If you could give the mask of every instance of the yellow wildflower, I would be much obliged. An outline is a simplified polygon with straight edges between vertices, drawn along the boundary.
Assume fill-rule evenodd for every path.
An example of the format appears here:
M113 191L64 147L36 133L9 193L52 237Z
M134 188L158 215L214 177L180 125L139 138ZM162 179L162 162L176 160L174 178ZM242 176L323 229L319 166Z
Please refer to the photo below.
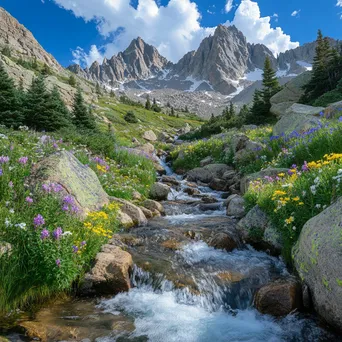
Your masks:
M291 216L289 218L285 220L285 223L289 225L290 224L293 222L294 222L294 218L295 217Z

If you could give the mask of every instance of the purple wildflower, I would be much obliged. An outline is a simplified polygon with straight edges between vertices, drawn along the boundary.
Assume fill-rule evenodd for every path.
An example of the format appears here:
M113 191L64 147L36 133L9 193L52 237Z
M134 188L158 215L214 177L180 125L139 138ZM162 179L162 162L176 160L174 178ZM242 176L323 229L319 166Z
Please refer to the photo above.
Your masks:
M51 185L54 192L57 193L61 192L63 189L61 185L59 184L52 183L54 184Z
M49 238L50 234L48 230L44 228L41 233L40 239L41 238L43 240Z
M64 203L70 205L74 204L74 198L70 195L68 195L64 197L63 200Z
M293 169L297 169L297 165L295 164L294 164L290 167Z
M50 188L49 184L44 184L43 183L42 188L45 192L50 193L51 192L51 188Z
M338 120L340 122L342 122L342 116L340 116Z
M61 260L59 259L56 260L56 264L59 268L61 264Z
M302 171L309 171L309 169L306 161L304 161L304 164L302 166Z
M42 215L38 214L34 219L33 222L35 227L37 227L45 224L45 221Z
M80 245L81 245L81 247L85 246L86 245L86 241L82 241Z
M7 156L0 156L0 164L7 163L8 163L10 158Z
M29 196L28 195L25 199L26 202L29 203L33 203L33 199Z
M63 233L63 231L61 227L58 227L54 230L53 235L53 236L55 240L59 240Z
M3 170L1 168L0 170L0 176L4 175L3 174Z
M14 185L12 181L11 180L8 184L9 187L12 188L13 188Z
M80 250L79 249L78 247L74 245L72 248L73 248L73 252L76 253Z
M62 210L65 211L69 211L69 206L66 204L65 203L62 207Z
M21 164L25 165L25 163L26 165L28 161L28 157L22 157L20 158L19 158L18 162Z

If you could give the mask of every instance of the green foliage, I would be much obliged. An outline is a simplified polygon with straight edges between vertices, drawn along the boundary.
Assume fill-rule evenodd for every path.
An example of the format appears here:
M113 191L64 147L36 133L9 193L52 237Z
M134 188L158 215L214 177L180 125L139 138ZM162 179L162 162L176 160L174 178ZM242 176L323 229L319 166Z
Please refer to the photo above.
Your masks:
M142 108L144 106L139 102L137 102L130 99L126 96L125 95L121 95L119 99L121 103L131 106L138 107Z
M36 59L32 60L24 60L21 56L17 61L17 63L26 69L36 71L34 70L38 70L38 65Z
M262 83L263 87L262 90L256 90L254 94L253 103L252 107L248 116L247 117L247 123L252 124L266 124L275 121L275 118L270 111L271 106L270 99L274 95L281 90L279 83L275 72L272 67L270 58L266 56L264 67L263 78Z
M135 111L128 111L126 115L124 116L124 120L130 123L138 123L138 120L134 112Z
M78 86L74 99L72 115L73 115L73 122L76 127L81 130L87 129L91 130L95 129L96 126L94 117L90 111L85 105L81 89Z
M335 94L330 94L320 99L319 98L325 94L332 91L336 88L339 81L342 77L342 53L335 47L330 47L329 41L327 37L324 37L320 29L317 36L317 43L313 65L312 76L311 80L303 88L305 92L301 99L301 102L310 104L317 103L325 103L331 95L333 101L335 97Z
M96 94L101 95L102 95L102 93L99 83L96 83L96 89L95 87Z
M74 75L70 75L69 79L68 80L69 85L72 85L70 86L75 87L77 84L76 77Z
M112 88L110 92L110 97L113 98L115 98L115 94Z
M7 45L6 45L2 48L1 52L3 55L10 58L11 56L11 50L9 46Z
M45 63L43 66L42 71L41 69L41 74L45 76L48 76L52 74L51 68Z
M0 124L9 127L19 127L23 122L24 117L20 109L20 99L19 90L16 90L13 80L8 76L1 62L0 65Z
M335 102L342 101L342 77L335 89L325 93L313 102L313 105L316 106L320 106L325 107Z
M153 111L159 113L162 111L161 107L159 106L158 105L155 98L153 99L153 103L151 107L150 108ZM146 103L148 107L148 104L146 101ZM148 108L146 108L146 106L145 104L145 107L147 110Z
M150 110L151 110L151 104L150 99L148 96L145 104L145 109Z

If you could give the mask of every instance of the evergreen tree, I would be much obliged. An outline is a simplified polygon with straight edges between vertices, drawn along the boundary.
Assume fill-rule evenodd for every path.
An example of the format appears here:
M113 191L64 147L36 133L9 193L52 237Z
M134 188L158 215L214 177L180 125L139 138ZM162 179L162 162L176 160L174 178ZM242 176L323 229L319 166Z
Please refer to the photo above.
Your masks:
M51 74L51 70L49 66L45 63L41 72L44 76L52 75Z
M74 75L70 75L70 76L68 80L69 85L72 85L70 86L75 87L77 83L76 79Z
M48 125L45 129L49 131L57 130L64 127L71 125L71 117L70 113L61 97L57 86L54 87L49 95L48 100L47 109L50 115L50 119Z
M113 98L115 98L115 94L112 88L110 92L110 97Z
M13 81L8 75L4 68L2 63L0 61L0 124L10 127L12 126L16 128L23 124L23 120L24 118L21 110L20 105L18 94Z
M232 102L230 102L229 110L227 112L228 115L227 118L228 121L234 118L236 114L235 115L235 110L234 106Z
M96 125L95 124L95 120L91 112L87 108L84 102L83 96L80 87L78 87L74 99L72 115L73 113L73 122L76 127L80 129L95 129Z
M25 121L26 125L37 130L47 130L50 126L50 122L51 118L48 110L49 102L49 94L46 88L43 75L41 75L34 79L33 80L31 86L28 91L26 95L25 104Z
M149 96L148 96L146 101L145 108L145 109L150 110L151 110L151 104Z
M170 116L174 117L175 116L175 112L173 107L171 107L171 112Z
M101 90L99 83L96 83L96 89L95 87L96 94L101 95L102 95Z
M169 108L171 108L170 101L169 103L168 101L166 106Z
M247 118L247 122L250 124L261 124L265 122L265 114L264 110L265 108L264 103L262 99L262 93L260 90L256 90L253 97L253 103L251 109L248 114Z
M189 113L189 110L187 106L185 106L185 110L184 111L185 113Z
M156 100L157 99L153 98L153 105L157 105Z
M9 46L7 44L6 47L5 45L1 51L1 53L5 56L9 57L10 59L11 55L11 50Z

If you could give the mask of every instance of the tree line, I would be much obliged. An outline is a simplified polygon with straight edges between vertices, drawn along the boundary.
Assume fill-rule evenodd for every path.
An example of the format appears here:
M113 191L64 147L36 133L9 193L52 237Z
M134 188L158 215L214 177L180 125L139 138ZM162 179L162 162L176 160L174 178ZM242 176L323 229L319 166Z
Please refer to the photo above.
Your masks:
M17 128L20 126L25 125L33 129L40 131L54 131L62 128L74 126L79 129L95 129L95 119L91 112L91 108L86 106L82 92L78 85L73 101L72 111L69 110L62 99L59 91L56 85L50 92L46 87L44 74L41 74L32 80L32 84L26 92L21 81L17 88L12 78L10 78L5 69L3 63L0 63L0 124L9 127Z

